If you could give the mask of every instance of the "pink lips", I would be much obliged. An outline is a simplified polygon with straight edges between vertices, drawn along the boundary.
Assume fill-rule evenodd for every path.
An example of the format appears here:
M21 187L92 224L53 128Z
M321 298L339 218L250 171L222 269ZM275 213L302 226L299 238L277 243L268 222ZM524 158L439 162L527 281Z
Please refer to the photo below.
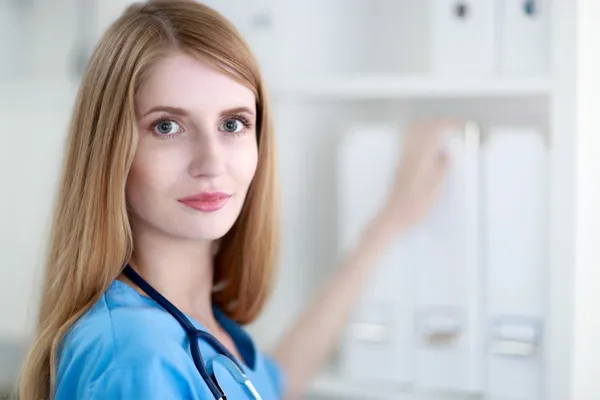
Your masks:
M192 196L184 198L178 200L183 204L193 209L204 212L213 212L217 211L225 206L228 201L231 197L231 195L226 193L220 192L204 192L197 195Z

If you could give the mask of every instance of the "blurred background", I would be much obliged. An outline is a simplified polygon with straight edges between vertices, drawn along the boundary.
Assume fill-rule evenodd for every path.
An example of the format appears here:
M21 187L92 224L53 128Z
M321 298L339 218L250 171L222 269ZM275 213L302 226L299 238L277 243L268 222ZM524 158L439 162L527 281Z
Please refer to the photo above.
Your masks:
M576 167L592 155L576 157L580 106L578 73L592 72L593 61L579 71L576 50L593 24L581 3L600 14L593 0L205 0L232 21L248 41L261 64L274 108L283 204L283 251L277 288L263 316L249 328L260 345L268 349L291 324L336 265L384 196L399 150L398 136L416 119L449 115L472 120L468 130L454 133L448 143L453 163L440 200L427 220L395 242L367 287L335 352L307 392L306 399L426 399L561 400L592 397L569 397L573 376L573 336L577 332L575 291ZM131 1L117 0L0 0L0 169L0 389L9 393L34 327L39 282L54 191L62 160L62 147L80 75L99 36Z

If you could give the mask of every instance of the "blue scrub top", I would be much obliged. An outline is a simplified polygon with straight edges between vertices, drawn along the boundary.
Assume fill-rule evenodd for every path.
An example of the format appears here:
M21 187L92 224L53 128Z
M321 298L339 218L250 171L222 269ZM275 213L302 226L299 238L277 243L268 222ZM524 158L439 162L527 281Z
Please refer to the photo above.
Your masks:
M185 331L174 318L153 300L141 295L126 283L116 280L90 310L72 326L63 341L59 352L55 400L95 399L182 399L207 400L215 398L194 365ZM242 365L246 373L264 400L274 400L283 398L284 380L281 371L275 362L257 350L249 335L237 324L215 309L215 316L234 341L243 360ZM217 373L220 385L229 399L248 399L245 391L233 379L221 380ZM200 349L206 364L218 353L210 346L200 339ZM197 329L207 330L191 318Z

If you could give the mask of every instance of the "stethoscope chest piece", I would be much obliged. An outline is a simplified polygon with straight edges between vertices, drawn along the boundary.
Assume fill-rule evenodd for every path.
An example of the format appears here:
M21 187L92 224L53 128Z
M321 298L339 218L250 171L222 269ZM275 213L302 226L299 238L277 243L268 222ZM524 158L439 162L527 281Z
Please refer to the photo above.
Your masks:
M207 362L207 370L218 384L221 389L225 393L228 400L237 399L263 400L250 380L231 359L223 355L217 355Z

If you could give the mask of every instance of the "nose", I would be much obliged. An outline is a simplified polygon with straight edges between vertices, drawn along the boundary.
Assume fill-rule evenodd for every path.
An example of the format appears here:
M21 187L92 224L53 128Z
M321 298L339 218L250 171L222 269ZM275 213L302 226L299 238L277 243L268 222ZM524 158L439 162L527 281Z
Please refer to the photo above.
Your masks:
M227 156L225 147L220 141L217 133L213 132L212 133L199 135L191 142L191 151L192 155L189 168L191 176L198 177L215 177L221 175L225 172L226 156Z

